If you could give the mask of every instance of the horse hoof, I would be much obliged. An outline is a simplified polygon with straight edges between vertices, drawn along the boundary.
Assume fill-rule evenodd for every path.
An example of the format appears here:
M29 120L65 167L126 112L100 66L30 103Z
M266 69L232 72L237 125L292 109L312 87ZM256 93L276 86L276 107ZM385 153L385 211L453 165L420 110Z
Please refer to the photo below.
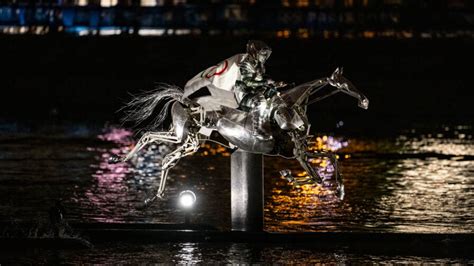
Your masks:
M147 198L144 202L144 208L148 207L149 206L158 199L162 200L163 198L164 200L164 193L160 194L157 194L150 198Z
M287 181L291 183L292 182L295 180L291 173L291 170L287 169L285 169L278 172L287 180Z
M118 156L111 156L108 161L110 164L114 164L118 163L122 161L120 157Z
M147 206L148 206L156 200L157 198L155 195L154 197L146 199L144 202L144 205Z

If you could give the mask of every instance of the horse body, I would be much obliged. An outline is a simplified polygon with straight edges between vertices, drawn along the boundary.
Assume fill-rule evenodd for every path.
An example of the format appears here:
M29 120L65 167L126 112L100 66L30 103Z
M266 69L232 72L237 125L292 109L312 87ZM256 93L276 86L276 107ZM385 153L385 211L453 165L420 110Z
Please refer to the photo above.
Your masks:
M276 94L259 106L255 106L253 111L249 112L226 106L208 109L199 104L206 95L191 98L185 97L182 91L175 87L167 86L158 91L136 98L128 107L132 107L128 114L129 119L142 121L145 117L149 116L161 100L165 102L164 109L155 120L154 128L166 118L167 105L171 105L172 124L169 130L162 132L148 131L140 139L137 144L121 161L125 161L129 159L147 144L155 142L163 142L179 144L177 148L163 158L160 185L156 194L150 201L163 196L168 172L180 159L197 151L202 143L209 141L212 132L217 131L222 137L228 141L230 146L250 152L271 155L279 155L296 159L309 176L302 178L294 178L289 170L284 170L280 173L290 181L297 184L321 183L322 179L314 168L309 164L309 159L315 157L327 157L334 163L337 186L337 193L342 199L344 192L342 182L339 177L336 156L331 153L309 153L307 141L310 127L306 114L307 105L338 92L342 92L357 98L361 107L366 109L369 101L346 79L342 75L342 70L337 69L330 77L308 82ZM336 90L324 96L310 100L310 96L322 89L326 85L332 85ZM254 116L259 116L258 124Z

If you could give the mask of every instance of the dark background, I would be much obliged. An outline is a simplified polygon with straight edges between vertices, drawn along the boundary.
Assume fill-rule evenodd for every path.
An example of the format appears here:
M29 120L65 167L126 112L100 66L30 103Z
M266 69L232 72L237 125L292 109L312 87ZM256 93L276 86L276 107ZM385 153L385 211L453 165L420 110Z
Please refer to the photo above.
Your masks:
M117 122L121 114L116 112L125 102L132 98L129 94L154 88L154 82L165 82L182 86L198 72L234 54L244 52L246 41L260 36L230 37L221 36L167 37L115 36L109 37L39 36L5 36L0 36L1 80L0 117L9 124L18 122L29 127L45 123L85 122L90 123ZM274 50L267 64L267 72L273 79L299 83L329 75L338 66L343 66L345 75L371 100L368 112L356 107L356 100L344 95L339 95L311 106L309 114L322 130L331 130L338 120L348 121L348 128L356 128L362 132L385 131L389 132L397 128L420 124L441 125L454 123L471 124L473 116L471 85L473 54L473 41L469 39L403 40L318 40L263 38Z
M355 133L396 132L404 128L441 127L445 124L472 124L473 114L471 91L471 65L473 61L474 27L474 4L466 0L274 0L270 1L242 0L163 0L151 1L123 0L111 1L45 0L40 1L10 0L0 2L0 48L1 78L0 117L3 127L15 131L33 130L45 124L53 125L85 123L93 124L116 123L121 115L117 110L137 92L152 89L155 82L166 82L182 86L198 72L244 50L248 39L261 39L273 47L273 54L267 64L267 72L273 79L299 83L327 76L338 66L343 66L347 77L371 100L368 112L357 108L354 99L341 94L311 106L309 116L317 130L332 131L339 120L346 122L345 130ZM153 37L144 35L144 31L162 31ZM112 32L117 35L103 36Z

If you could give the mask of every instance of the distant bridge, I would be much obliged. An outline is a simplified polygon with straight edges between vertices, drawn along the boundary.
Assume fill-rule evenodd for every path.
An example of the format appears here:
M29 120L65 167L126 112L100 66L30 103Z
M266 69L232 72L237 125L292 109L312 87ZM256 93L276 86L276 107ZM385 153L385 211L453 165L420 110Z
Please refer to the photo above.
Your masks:
M468 8L407 7L399 6L353 7L322 8L314 7L284 7L279 5L217 4L184 4L186 5L149 7L133 6L116 6L112 7L90 6L32 5L0 5L0 33L11 34L36 34L67 33L75 35L102 35L125 34L156 35L239 35L262 34L283 38L417 38L427 38L474 37L474 11Z

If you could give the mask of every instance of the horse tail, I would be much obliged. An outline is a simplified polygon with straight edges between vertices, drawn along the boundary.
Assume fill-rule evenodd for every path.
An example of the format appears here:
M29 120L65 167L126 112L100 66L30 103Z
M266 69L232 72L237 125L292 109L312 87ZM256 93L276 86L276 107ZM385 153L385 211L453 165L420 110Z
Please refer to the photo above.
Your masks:
M143 127L140 131L145 130L153 130L162 126L168 114L170 105L176 101L183 102L183 90L177 86L161 83L159 83L154 90L135 95L134 95L132 100L124 106L121 110L124 110L125 114L122 120L123 123L130 122L136 127ZM152 119L146 126L142 126L144 122L152 116L155 112L155 110L160 103L162 105L157 116Z

